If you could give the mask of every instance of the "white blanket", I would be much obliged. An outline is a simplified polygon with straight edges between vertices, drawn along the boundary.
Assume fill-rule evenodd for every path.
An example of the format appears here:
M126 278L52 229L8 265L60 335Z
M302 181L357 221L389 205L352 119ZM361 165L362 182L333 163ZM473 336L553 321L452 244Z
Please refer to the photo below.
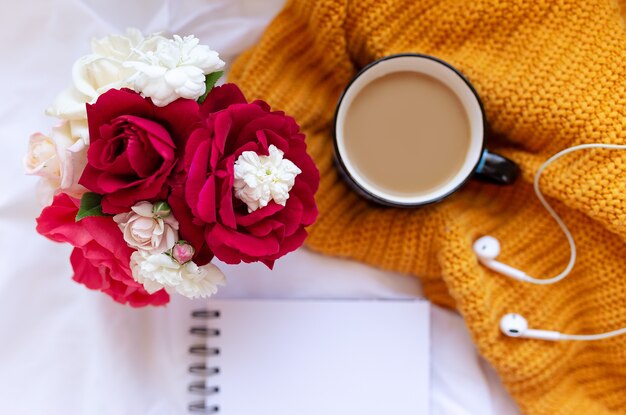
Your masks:
M138 310L120 306L104 295L90 291L70 280L69 247L53 243L34 233L34 219L41 209L35 202L35 178L22 176L21 160L30 134L35 131L48 132L54 121L41 113L69 82L72 61L88 51L90 38L135 27L145 32L161 31L195 35L218 51L227 62L256 41L265 26L282 5L283 0L183 0L32 0L5 3L0 21L0 49L3 58L0 67L0 144L0 190L0 414L182 414L189 398L186 389L187 313L194 304L178 297L167 308ZM273 274L253 265L226 269L230 285L219 295L257 297L343 297L394 298L421 295L416 279L300 250L282 261ZM500 415L517 413L489 366L478 356L461 318L452 312L433 307L431 413L447 415Z

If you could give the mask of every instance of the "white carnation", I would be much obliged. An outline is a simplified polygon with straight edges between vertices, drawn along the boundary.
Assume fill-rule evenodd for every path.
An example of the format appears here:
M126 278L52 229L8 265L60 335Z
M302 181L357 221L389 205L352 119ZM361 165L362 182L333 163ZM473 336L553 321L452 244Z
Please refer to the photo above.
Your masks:
M181 268L182 283L176 287L176 291L183 296L190 298L207 297L217 293L217 285L221 286L225 284L225 276L217 266L211 263L199 267L193 262L186 262Z
M260 156L252 151L246 151L241 154L235 163L234 170L234 185L235 196L247 204L249 213L268 205L271 200L280 205L285 205L295 181L295 177L302 172L296 165L289 160L283 158L284 153L273 145L269 145L269 156Z
M180 273L180 265L164 254L158 254L154 255L142 250L138 250L132 254L130 264L132 271L133 278L144 286L147 292L151 294L164 288L169 289L178 285L182 282L182 277Z
M133 278L144 286L147 292L151 294L164 288L170 294L176 292L188 298L203 298L211 296L217 292L217 287L225 284L225 276L218 267L210 263L200 267L192 262L181 264L165 254L158 254L154 255L142 250L133 252L130 262Z
M156 50L139 53L136 60L127 61L124 66L137 72L130 78L135 90L152 99L156 106L165 106L179 98L184 98L196 100L206 92L205 75L217 71L224 67L224 63L219 57L218 53L212 50L208 46L199 44L199 40L193 36L181 37L175 34L173 39L163 39L158 42Z

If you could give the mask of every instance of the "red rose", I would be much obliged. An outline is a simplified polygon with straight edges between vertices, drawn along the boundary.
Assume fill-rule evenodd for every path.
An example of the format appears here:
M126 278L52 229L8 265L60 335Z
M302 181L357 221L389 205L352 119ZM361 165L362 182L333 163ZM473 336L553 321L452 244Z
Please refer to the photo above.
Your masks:
M87 106L90 141L87 157L88 162L79 182L88 189L102 195L102 207L104 212L112 214L128 211L138 201L155 201L167 197L167 189L164 185L177 160L177 149L182 149L189 133L194 124L199 121L198 104L192 100L180 99L164 107L158 107L132 90L116 90L112 89L100 96L95 104Z
M53 241L69 243L75 247L70 258L74 273L73 279L91 289L99 290L111 296L115 301L137 307L149 305L162 305L169 302L169 296L163 289L151 295L146 292L142 285L138 283L133 279L129 265L131 255L133 251L125 242L117 225L110 216L88 217L76 222L75 219L80 201L62 193L55 197L52 204L44 209L37 220L37 231Z
M317 215L314 195L319 185L319 173L307 152L304 137L294 119L281 112L271 112L269 106L263 101L248 102L235 84L226 84L211 91L200 109L204 119L201 125L190 135L185 148L181 178L186 176L186 181L180 180L169 200L175 215L180 220L180 233L198 250L206 252L207 247L223 262L232 263L261 261L271 268L275 260L300 246L308 234L304 227L313 223ZM296 178L285 207L272 201L265 207L248 214L247 205L233 196L234 164L243 151L253 151L260 155L268 155L268 148L271 144L284 152L284 157L294 163L302 172Z

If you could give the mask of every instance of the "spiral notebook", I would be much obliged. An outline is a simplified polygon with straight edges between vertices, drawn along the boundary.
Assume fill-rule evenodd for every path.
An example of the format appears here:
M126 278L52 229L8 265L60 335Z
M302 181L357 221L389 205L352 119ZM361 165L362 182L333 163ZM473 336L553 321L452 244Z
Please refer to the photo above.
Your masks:
M425 415L429 413L429 304L419 300L393 301L357 300L223 300L211 299L208 309L193 311L190 334L194 340L189 351L197 360L189 368L190 413L219 413L225 415L342 415L346 414L371 415L389 414L400 415Z

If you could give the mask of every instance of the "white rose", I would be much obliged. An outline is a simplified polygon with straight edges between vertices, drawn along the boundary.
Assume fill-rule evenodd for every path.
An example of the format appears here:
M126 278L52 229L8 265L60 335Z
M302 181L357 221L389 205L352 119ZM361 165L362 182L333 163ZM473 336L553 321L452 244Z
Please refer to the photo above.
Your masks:
M128 28L125 35L109 35L99 39L92 39L91 44L92 53L100 56L109 57L118 61L123 61L129 57L132 53L134 48L138 47L145 39L141 32L138 29Z
M53 128L50 138L38 132L30 137L28 151L24 159L25 174L36 175L42 178L38 186L37 192L39 201L42 205L49 205L55 193L64 192L79 199L86 189L78 183L87 162L86 155L87 146L82 138L75 138L74 134L81 134L87 127L79 122L64 122Z
M86 120L86 103L93 103L100 95L113 88L117 89L131 86L128 80L136 71L124 66L124 62L135 57L137 51L148 52L155 49L158 42L164 39L159 35L155 35L145 38L138 30L129 29L125 35L112 35L92 41L92 53L78 59L74 64L72 70L72 85L58 96L51 107L45 112L49 115L68 120Z
M199 40L193 36L181 37L175 34L173 39L163 39L157 42L156 50L138 53L138 59L124 63L126 67L134 69L137 73L131 77L135 90L152 99L153 103L158 106L165 106L179 98L184 98L196 100L206 92L205 75L217 71L224 67L224 63L219 57L218 53L212 50L208 46L199 44Z
M132 253L130 265L134 279L143 285L147 292L151 294L163 288L170 293L176 292L189 298L209 297L217 292L217 287L225 284L225 277L218 267L210 263L200 267L191 261L181 265L166 254L158 254L154 255L142 250Z
M172 248L178 239L179 222L170 214L166 217L157 216L153 211L153 204L146 201L142 201L133 206L131 212L117 214L113 218L123 233L124 239L129 246L146 251L151 254L160 254Z

